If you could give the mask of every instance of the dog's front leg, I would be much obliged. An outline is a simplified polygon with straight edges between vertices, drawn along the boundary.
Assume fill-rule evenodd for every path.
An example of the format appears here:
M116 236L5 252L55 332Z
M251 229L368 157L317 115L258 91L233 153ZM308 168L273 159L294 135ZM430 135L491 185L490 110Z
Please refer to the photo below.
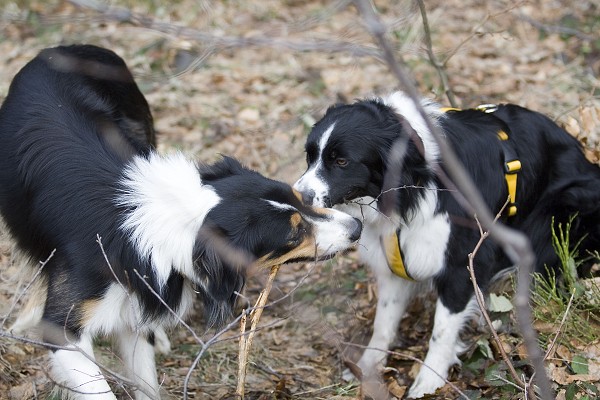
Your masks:
M455 313L451 312L439 298L436 305L436 310L432 335L429 344L429 348L425 359L415 380L408 393L408 398L419 398L427 394L433 393L439 388L445 385L449 369L452 365L460 363L458 356L465 349L459 338L459 334L466 321L473 315L475 309L472 299L462 311Z
M53 377L62 388L67 391L66 396L73 399L116 400L116 398L95 361L91 336L85 333L67 345L55 351L51 354L51 364Z
M364 379L370 376L374 377L381 373L387 358L387 352L396 335L399 323L418 284L398 277L390 272L386 265L380 270L374 270L377 276L378 298L373 333L367 348L360 359L357 364L361 371ZM353 374L347 369L344 373L344 379L348 380Z
M134 391L136 400L145 400L150 399L155 400L160 398L155 363L155 355L154 348L147 339L145 334L126 330L117 333L117 338L121 356L131 379L132 379L138 390Z

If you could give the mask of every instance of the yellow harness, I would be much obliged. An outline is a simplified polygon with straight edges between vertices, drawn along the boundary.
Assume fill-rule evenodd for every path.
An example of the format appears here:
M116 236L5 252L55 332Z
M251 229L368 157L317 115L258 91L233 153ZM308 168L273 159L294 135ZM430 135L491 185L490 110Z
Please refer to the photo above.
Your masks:
M509 196L509 200L506 211L506 215L510 217L516 215L517 211L516 201L517 181L518 172L521 170L521 162L517 157L516 153L509 144L509 137L508 133L501 129L496 133L502 145L504 164L504 174ZM396 275L402 278L409 280L414 281L408 272L404 263L399 241L399 230L385 238L381 236L380 240L384 249L389 269ZM493 113L498 107L492 104L487 104L478 106L474 109L487 113ZM461 111L461 109L455 108L441 108L441 112L456 111Z
M389 269L396 275L407 280L414 281L414 280L410 275L407 270L404 263L399 241L399 229L393 234L392 234L387 237L380 237L380 240L384 249Z

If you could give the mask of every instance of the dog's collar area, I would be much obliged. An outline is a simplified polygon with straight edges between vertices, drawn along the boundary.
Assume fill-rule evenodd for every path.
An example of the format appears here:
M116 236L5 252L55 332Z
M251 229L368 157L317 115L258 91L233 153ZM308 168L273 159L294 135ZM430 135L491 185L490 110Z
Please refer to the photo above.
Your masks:
M385 251L386 260L389 268L395 275L407 280L414 281L408 272L405 265L399 241L399 230L386 237L380 236L380 241Z
M522 167L521 163L515 150L509 140L510 137L507 126L496 133L500 141L502 149L504 162L504 174L508 192L508 203L506 207L505 214L510 217L516 215L517 211L516 195L517 189L517 176ZM494 104L484 104L476 107L473 109L486 113L494 113L498 108L498 106ZM439 110L445 113L455 111L462 111L460 108L444 107Z

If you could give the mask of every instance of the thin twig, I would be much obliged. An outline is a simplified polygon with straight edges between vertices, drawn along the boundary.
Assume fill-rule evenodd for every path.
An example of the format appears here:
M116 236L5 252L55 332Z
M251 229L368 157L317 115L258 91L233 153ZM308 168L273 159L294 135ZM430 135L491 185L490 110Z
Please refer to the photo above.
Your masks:
M240 336L240 349L238 371L238 382L236 391L236 395L243 399L244 397L244 389L246 374L249 353L253 339L255 335L257 326L263 311L274 281L275 277L281 266L282 265L276 265L271 268L265 287L260 293L254 308L250 313L251 321L251 329L247 336ZM246 321L246 313L243 314L241 324L241 330L245 331Z
M503 360L507 366L511 375L516 383L521 389L525 390L527 387L526 383L522 381L505 351L501 341L493 325L490 317L486 309L484 296L477 282L477 281L474 269L474 259L478 251L489 234L488 232L483 230L477 218L475 218L480 230L480 238L475 247L472 253L468 254L468 269L473 286L477 303L496 344ZM500 211L496 216L495 220L497 221L508 204L509 198Z
M425 36L425 38L428 56L431 63L436 70L441 81L443 90L447 97L449 102L452 107L458 107L454 93L450 86L447 74L444 68L446 66L439 62L433 50L430 27L428 21L426 8L423 0L416 0L421 13Z
M528 23L537 29L543 31L547 33L555 33L563 35L567 35L576 37L581 40L588 41L592 41L597 40L600 36L596 36L589 34L583 32L566 26L558 25L550 25L542 23L521 13L516 13L516 17Z
M566 309L559 326L554 337L551 342L550 345L547 350L544 357L545 361L551 355L559 336L562 332L562 329L565 323L567 318L574 299L575 294L575 290L573 290Z
M174 37L196 41L204 46L208 46L214 49L221 49L255 47L262 47L286 49L298 52L309 52L313 51L335 53L341 52L350 54L356 57L373 57L381 60L381 54L377 49L350 42L321 39L314 39L310 41L294 41L271 36L228 36L208 33L187 27L158 21L148 16L136 13L124 7L110 6L102 2L91 0L69 0L69 2L79 7L93 10L99 13L107 20L130 24L142 27Z
M445 67L451 58L458 53L459 50L474 37L481 34L478 30L485 25L490 19L494 19L504 14L508 13L514 9L522 5L523 2L518 2L512 4L507 8L494 14L487 14L482 21L478 24L471 30L471 34L465 38L453 49L450 52L442 62L441 64Z

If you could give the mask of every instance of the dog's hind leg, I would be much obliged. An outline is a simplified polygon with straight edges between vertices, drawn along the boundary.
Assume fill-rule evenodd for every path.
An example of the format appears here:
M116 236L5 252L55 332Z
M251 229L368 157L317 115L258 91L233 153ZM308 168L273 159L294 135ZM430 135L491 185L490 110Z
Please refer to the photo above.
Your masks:
M429 348L425 359L415 380L408 393L408 398L419 398L426 394L434 393L437 389L443 386L448 375L448 370L452 365L460 363L458 356L464 350L464 346L459 337L459 334L466 321L473 316L477 309L477 307L474 297L462 311L455 313L451 312L443 303L441 299L437 301L433 332L429 344Z
M147 339L145 334L128 330L124 330L117 333L117 340L121 355L130 377L136 385L135 400L157 399L160 397L155 364L155 358L154 347Z

